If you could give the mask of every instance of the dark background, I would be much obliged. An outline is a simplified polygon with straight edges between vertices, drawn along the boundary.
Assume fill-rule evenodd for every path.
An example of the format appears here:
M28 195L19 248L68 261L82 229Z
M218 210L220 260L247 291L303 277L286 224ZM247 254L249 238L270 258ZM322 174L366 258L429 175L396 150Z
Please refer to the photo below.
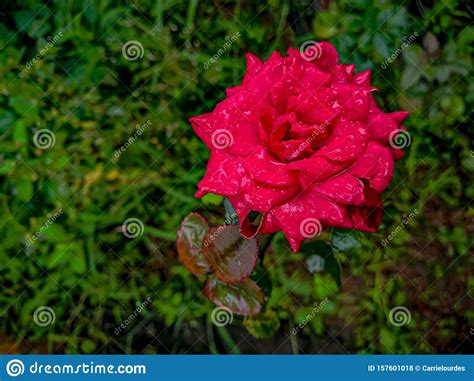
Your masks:
M470 117L474 96L471 66L473 32L471 6L459 1L240 1L30 1L2 2L0 10L0 353L473 353L474 293L472 238L474 229L473 188L474 155L472 121ZM381 90L375 98L385 111L409 110L407 125L412 141L403 160L397 162L394 179L383 197L387 209L378 234L356 233L343 237L334 232L321 236L321 240L342 239L335 256L341 265L341 288L325 271L309 271L304 254L293 255L280 235L265 260L273 286L264 314L246 322L236 316L231 326L215 327L209 318L214 306L202 296L202 281L185 271L177 259L174 238L181 219L195 209L216 223L223 222L222 206L213 197L205 203L193 197L209 153L190 128L187 118L211 110L224 96L225 88L240 84L245 68L245 52L252 52L265 60L273 51L296 47L308 40L328 40L336 46L342 63L357 63L356 71L373 69L372 84ZM133 239L125 238L120 228L127 218L138 218L144 226L143 234ZM400 305L410 311L410 323L397 327L390 323L390 311ZM34 144L34 134L44 128L54 133L55 145L44 150ZM144 55L131 62L122 53L123 45L132 40L141 43ZM54 312L54 323L44 326L35 323L35 310L46 306ZM327 297L328 302L296 336L290 331ZM152 124L118 157L113 155L148 119ZM241 35L209 68L205 64L236 32ZM152 300L118 335L114 332L148 297ZM419 211L384 247L380 243L414 210ZM40 237L29 245L27 240L40 230ZM44 49L34 64L28 63Z

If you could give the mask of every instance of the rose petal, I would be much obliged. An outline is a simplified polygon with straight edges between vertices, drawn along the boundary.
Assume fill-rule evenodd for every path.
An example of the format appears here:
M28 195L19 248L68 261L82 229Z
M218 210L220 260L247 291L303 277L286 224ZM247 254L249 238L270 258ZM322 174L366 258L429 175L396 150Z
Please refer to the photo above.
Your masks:
M263 147L261 147L256 152L256 153L249 156L243 161L243 165L253 180L266 184L280 187L298 184L298 177L296 172L289 170L287 165L277 162L271 158Z
M240 196L251 209L260 212L267 212L276 205L281 205L295 195L298 191L298 186L290 186L286 188L277 188L273 186L267 186L249 178L242 179Z
M363 152L368 142L368 135L366 126L360 122L346 121L339 120L334 126L332 134L319 150L314 155L318 157L324 157L329 160L341 162L353 161Z
M369 186L364 187L364 196L367 201L367 204L356 207L349 207L349 213L352 223L352 228L364 231L375 232L382 222L383 210L383 205L381 201L379 193Z
M343 166L335 162L326 159L322 157L312 157L294 162L288 164L288 168L291 169L299 170L306 178L310 179L310 182L318 182L323 180L343 170Z
M344 208L320 196L314 187L311 187L303 192L297 197L289 202L279 207L275 208L272 212L276 217L282 227L283 232L292 245L292 249L296 252L298 250L299 244L303 239L310 238L312 234L317 235L320 233L324 225L333 225L343 223L348 217Z
M224 100L210 113L205 114L189 119L196 133L211 151L217 149L224 149L233 154L240 155L246 155L252 152L252 148L259 145L259 136L258 131L255 127L259 120L253 115L249 115L249 111L255 106L256 102L255 98L250 92L242 91L232 97ZM226 142L226 144L220 144L221 140Z
M365 202L364 193L364 184L349 173L344 173L340 175L329 179L315 185L314 189L321 195L339 203L346 204L352 204L359 205Z
M289 161L309 156L313 151L310 144L307 140L298 139L294 140L288 140L278 143L270 143L269 148L270 152L277 158L283 162L289 162Z
M287 104L287 111L295 113L299 121L308 124L328 124L341 113L341 106L336 102L337 98L337 94L329 88L321 88L317 90L309 90L304 92L297 96L289 96Z
M352 81L354 72L356 65L354 64L348 64L350 65L345 65L345 69L350 81Z
M235 195L238 193L240 186L241 178L246 171L241 163L242 159L238 157L229 156L225 153L218 150L212 152L208 163L206 172L203 178L198 185L198 192L196 193L196 197L201 197L208 193L213 193L225 196Z
M330 70L337 63L339 58L336 50L333 45L327 42L323 41L317 44L319 52L316 56L317 56L312 62L316 63L319 67L325 70Z
M387 114L381 112L379 113L373 113L369 115L368 124L367 124L370 136L382 144L386 145L389 143L389 139L390 135L393 131L398 129L396 122Z
M353 78L353 83L358 85L369 86L370 86L371 72L370 68L369 70L368 70L355 74Z
M338 100L341 106L341 114L351 120L358 121L366 121L369 115L370 99L368 91L356 85L341 83L337 83L332 86L332 88L338 95Z
M347 171L356 177L369 180L372 188L381 193L388 185L393 176L394 166L394 161L391 155L389 148L384 147L375 142L370 142L367 146L367 148L363 154L358 157L356 163Z
M397 125L401 125L405 119L406 119L409 114L408 112L404 111L396 111L398 112L393 112L388 114L395 122Z

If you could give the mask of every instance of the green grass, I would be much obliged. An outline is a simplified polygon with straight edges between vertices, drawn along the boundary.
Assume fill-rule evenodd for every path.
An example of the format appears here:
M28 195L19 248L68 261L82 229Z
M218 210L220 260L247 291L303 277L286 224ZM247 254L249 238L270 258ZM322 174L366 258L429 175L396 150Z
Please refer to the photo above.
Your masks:
M302 353L456 353L472 351L474 281L469 271L473 258L474 147L470 111L473 105L471 9L452 0L419 9L416 2L331 1L318 8L313 1L226 2L166 1L115 2L86 0L49 2L20 1L0 5L0 289L0 352L123 353L297 352ZM373 85L380 89L376 99L385 111L408 110L411 114L406 123L413 139L404 159L397 163L395 177L383 197L387 209L378 234L353 233L359 244L335 254L341 264L342 284L340 290L327 272L308 273L304 254L292 255L280 235L264 260L273 286L265 315L246 325L265 329L270 338L254 339L237 316L232 326L216 330L208 319L214 306L202 296L200 281L179 265L174 244L178 224L190 211L197 210L216 222L223 219L223 208L194 198L197 183L204 173L208 152L190 128L187 118L211 110L224 96L224 91L242 80L246 51L267 59L273 50L283 51L309 40L327 39L337 47L343 63L357 63L357 71L373 69ZM388 323L389 310L402 304L412 312L410 324L397 328ZM49 306L55 313L55 324L44 327L35 326L33 315L38 306ZM127 240L120 227L127 218L138 218L144 225L143 235ZM289 331L312 311L313 301L330 301L297 336ZM32 141L36 130L49 129L55 135L55 146L39 150ZM131 62L122 55L123 44L134 39L143 46L143 57ZM417 209L420 213L383 248L380 243L400 224L404 214ZM153 301L117 336L113 332L148 296ZM206 70L203 65L237 32L241 37ZM117 159L114 154L148 119L151 124ZM419 36L383 70L382 65L415 31ZM26 241L60 210L59 216L30 247ZM48 45L48 35L54 43L30 68L28 63Z

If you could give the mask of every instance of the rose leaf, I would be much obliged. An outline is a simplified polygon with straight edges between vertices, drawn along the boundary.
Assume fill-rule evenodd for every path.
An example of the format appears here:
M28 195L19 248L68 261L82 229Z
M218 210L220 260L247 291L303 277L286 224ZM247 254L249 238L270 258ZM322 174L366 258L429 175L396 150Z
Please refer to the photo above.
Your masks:
M227 284L220 281L214 277L210 277L206 283L204 289L206 297L212 302L218 306L228 307L235 314L246 316L254 316L260 312L265 299L262 291L255 282L249 279L245 279L239 283L233 284Z
M197 213L190 213L182 222L177 234L177 245L178 257L185 267L192 273L199 275L207 274L210 270L209 264L207 263L202 251L202 244L205 236L209 229L209 227L205 219Z
M239 226L235 225L223 225L210 228L205 237L203 243L203 253L205 258L216 277L220 280L227 283L237 283L251 274L255 266L258 254L258 247L256 239L245 239L241 237Z

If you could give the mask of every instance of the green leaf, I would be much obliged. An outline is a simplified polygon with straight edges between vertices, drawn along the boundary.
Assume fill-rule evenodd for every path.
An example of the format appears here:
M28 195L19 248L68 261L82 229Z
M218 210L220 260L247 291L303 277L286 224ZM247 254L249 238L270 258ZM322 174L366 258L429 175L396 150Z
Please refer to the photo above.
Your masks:
M255 281L263 291L265 295L270 295L272 291L273 287L271 279L268 271L262 267L260 266L256 268L251 277L251 279Z
M81 344L81 349L83 353L93 353L96 348L96 344L92 340L88 339L84 339Z
M277 332L280 327L280 321L276 312L272 310L266 310L257 316L245 318L244 324L250 333L255 337L259 339L268 338L272 336Z
M340 233L336 232L332 234L331 239L331 243L332 247L341 252L346 251L353 248L360 248L361 246L360 242L357 241L351 234L345 233Z
M25 124L23 120L19 120L16 124L13 131L13 138L15 142L18 146L22 146L27 144L28 140L28 138Z
M407 89L414 86L419 82L421 74L421 72L417 67L413 66L407 66L405 70L403 72L401 76L400 82L402 89L406 90Z
M245 239L240 236L240 227L236 225L221 225L221 226L210 228L203 241L203 253L212 270L218 279L224 282L231 283L239 282L251 274L255 266L258 254L258 247L256 239Z
M3 134L8 131L8 130L15 122L15 115L12 113L8 111L0 110L0 134Z
M0 175L6 175L10 173L15 167L15 163L16 164L14 160L6 160L0 162Z
M239 283L235 284L228 284L221 282L216 277L211 277L206 283L204 290L206 297L212 302L218 306L223 306L228 308L235 314L246 316L253 316L259 313L265 300L263 293L256 283L249 279L246 279Z
M202 252L202 244L205 236L209 229L209 227L205 219L197 213L191 213L183 220L177 234L177 248L179 259L188 270L196 275L200 275L208 273L210 269Z
M325 263L324 258L319 255L312 255L306 260L306 264L308 269L311 273L324 271L324 269Z
M225 215L225 220L226 224L231 225L235 225L239 224L239 220L236 212L230 201L226 198L224 199Z
M376 33L373 41L375 49L380 55L382 58L387 59L391 54L391 52L384 37L382 33Z
M29 201L33 194L33 187L32 180L31 176L25 175L19 175L15 182L15 186L16 194L19 200L25 202L25 201Z
M202 197L202 200L205 205L215 205L217 206L221 204L224 198L223 196L218 195L210 193L209 193Z
M320 241L316 241L305 244L301 247L300 251L307 254L319 256L323 259L324 270L331 275L339 286L341 285L341 278L340 280L341 272L340 265L334 256L332 248L328 244Z
M338 31L337 27L340 21L337 17L337 15L331 12L320 12L318 17L314 19L312 28L314 34L316 38L325 40L334 37Z
M395 348L395 344L397 341L396 335L391 331L386 329L387 328L382 328L380 332L380 341L383 346L390 352L392 353Z

